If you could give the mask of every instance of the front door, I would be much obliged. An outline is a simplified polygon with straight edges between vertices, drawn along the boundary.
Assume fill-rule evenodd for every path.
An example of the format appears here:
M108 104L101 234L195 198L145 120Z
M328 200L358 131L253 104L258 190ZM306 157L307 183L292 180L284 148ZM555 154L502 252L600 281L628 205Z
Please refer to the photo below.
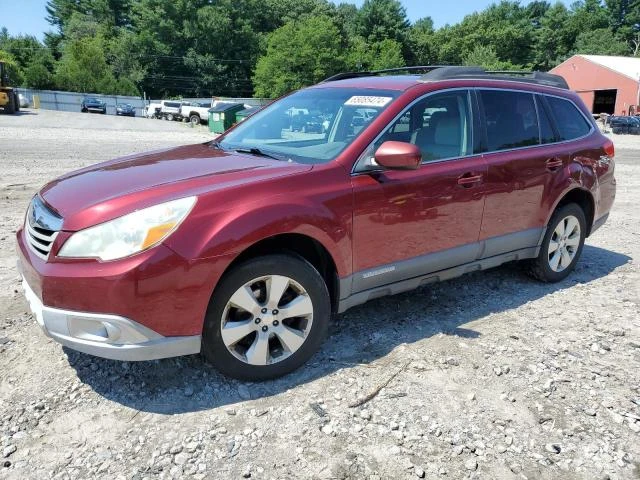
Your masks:
M419 146L423 155L423 165L417 170L405 171L381 169L353 174L352 181L354 195L353 256L353 293L433 272L475 260L480 252L478 241L484 203L484 182L486 167L480 155L474 155L472 95L468 90L453 90L426 96L412 104L381 136L364 155L360 162L371 162L372 153L384 142L389 140L410 142Z

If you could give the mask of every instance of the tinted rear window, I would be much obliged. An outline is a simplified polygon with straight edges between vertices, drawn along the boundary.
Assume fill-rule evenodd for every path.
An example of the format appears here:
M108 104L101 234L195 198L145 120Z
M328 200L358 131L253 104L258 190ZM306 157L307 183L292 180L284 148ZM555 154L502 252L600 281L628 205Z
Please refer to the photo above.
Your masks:
M575 105L570 101L555 97L546 97L557 126L558 132L561 140L570 140L587 135L591 129L591 126Z
M495 151L522 147L540 144L539 131L537 117L533 94L521 92L492 90L485 90L480 93L485 112L488 146L488 151Z

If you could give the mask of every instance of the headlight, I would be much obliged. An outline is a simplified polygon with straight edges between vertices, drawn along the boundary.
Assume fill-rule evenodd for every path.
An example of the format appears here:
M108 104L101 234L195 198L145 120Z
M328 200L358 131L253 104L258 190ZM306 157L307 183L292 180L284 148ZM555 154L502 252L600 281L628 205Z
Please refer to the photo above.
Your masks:
M63 257L86 258L98 258L105 261L123 258L156 245L169 236L179 225L190 212L196 201L196 197L189 197L164 203L140 210L99 225L76 232L63 244L58 256Z

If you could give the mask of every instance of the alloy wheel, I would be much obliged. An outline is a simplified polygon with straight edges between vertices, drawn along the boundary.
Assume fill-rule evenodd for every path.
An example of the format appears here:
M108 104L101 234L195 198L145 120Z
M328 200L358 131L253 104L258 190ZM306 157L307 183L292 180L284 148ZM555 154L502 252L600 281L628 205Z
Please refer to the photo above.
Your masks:
M270 275L253 279L237 289L228 301L224 309L221 321L221 337L228 351L241 361L253 365L268 365L280 362L293 354L304 344L313 322L313 304L306 290L297 282L289 277L278 275Z
M548 260L550 268L555 272L561 272L567 268L571 264L579 249L581 236L580 222L575 216L569 215L559 222L554 230L549 242L548 253Z

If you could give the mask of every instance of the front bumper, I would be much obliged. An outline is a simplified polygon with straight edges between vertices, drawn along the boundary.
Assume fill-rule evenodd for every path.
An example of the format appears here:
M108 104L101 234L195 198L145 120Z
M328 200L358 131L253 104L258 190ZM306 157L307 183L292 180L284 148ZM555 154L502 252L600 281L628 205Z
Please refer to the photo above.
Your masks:
M59 343L72 349L95 356L117 360L130 361L144 361L200 353L201 335L174 337L165 337L131 320L120 316L63 310L44 306L23 277L22 286L31 310L44 333Z
M232 259L228 256L187 260L162 244L133 256L111 262L87 261L60 261L56 256L67 232L57 235L48 261L38 257L27 244L24 231L20 229L16 234L18 262L26 297L37 320L47 335L66 346L92 355L121 360L147 360L199 353L203 324L213 288Z

